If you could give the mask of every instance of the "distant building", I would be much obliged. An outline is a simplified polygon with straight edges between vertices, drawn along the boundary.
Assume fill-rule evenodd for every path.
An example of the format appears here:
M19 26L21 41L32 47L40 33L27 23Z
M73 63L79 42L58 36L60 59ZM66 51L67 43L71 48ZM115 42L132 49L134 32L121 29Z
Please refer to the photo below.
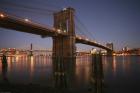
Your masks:
M133 48L135 49L128 50L128 53L132 55L140 55L140 48Z
M93 49L89 52L92 54L96 53L97 50L95 48L91 48Z
M117 54L124 55L140 55L140 48L135 48L131 49L126 47L125 46L122 50L117 52Z
M125 47L121 50L124 51L128 51L130 49L127 47Z
M106 46L107 47L113 50L114 48L113 47L113 43L107 43Z

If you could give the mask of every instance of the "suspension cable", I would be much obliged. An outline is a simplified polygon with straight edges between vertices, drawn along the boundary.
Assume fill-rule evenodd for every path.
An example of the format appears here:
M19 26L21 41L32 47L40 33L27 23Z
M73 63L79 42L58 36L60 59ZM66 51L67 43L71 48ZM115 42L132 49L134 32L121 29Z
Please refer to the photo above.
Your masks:
M75 14L75 18L78 23L79 26L80 24L80 28L85 29L80 31L83 31L84 34L86 30L87 31L86 35L88 32L88 36L89 34L91 38L92 36L92 39L96 39L95 38L93 35L86 27L76 15ZM85 31L84 32L84 30L85 30Z

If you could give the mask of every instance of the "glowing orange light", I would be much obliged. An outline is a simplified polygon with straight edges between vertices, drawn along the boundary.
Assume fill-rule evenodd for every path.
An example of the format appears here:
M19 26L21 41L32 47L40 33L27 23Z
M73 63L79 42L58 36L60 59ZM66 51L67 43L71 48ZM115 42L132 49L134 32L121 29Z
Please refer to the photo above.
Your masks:
M0 14L0 17L3 18L5 17L4 14Z
M24 19L24 21L29 22L29 19L25 18L27 19Z
M62 31L59 29L57 29L58 33L60 33Z
M87 42L89 39L86 39Z
M80 36L79 39L82 39Z

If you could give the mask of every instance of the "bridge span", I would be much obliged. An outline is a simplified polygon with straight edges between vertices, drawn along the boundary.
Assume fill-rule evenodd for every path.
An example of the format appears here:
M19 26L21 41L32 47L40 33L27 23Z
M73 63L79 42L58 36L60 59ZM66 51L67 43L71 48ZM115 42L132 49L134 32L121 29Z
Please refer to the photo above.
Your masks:
M27 19L19 18L15 16L10 15L0 11L0 27L9 29L14 30L21 32L29 33L37 35L40 35L42 37L46 37L61 36L66 36L69 34L66 32L62 31L59 29L53 28L55 27L50 28L46 26L44 26L40 24L33 22ZM98 43L98 42L93 41L95 40L89 40L88 38L84 38L80 36L76 36L75 39L76 37L76 43L79 43L93 46L101 48L109 51L110 49L110 51L112 50L107 47Z
M66 81L66 80L59 79L62 77L68 77L68 81L70 86L75 83L72 81L70 81L74 79L70 76L74 76L72 75L75 74L76 58L76 43L80 43L94 46L107 50L111 55L112 50L105 46L98 43L93 40L89 40L88 38L82 38L81 36L77 36L75 33L74 13L76 11L72 8L68 8L66 9L56 13L54 13L54 24L53 28L49 28L49 27L38 24L30 21L31 20L26 19L22 19L3 13L0 12L0 27L14 30L33 34L40 35L43 37L48 37L46 36L52 37L53 41L53 52L52 56L53 64L53 70L55 82L55 86L59 87L60 86L66 86L64 85Z

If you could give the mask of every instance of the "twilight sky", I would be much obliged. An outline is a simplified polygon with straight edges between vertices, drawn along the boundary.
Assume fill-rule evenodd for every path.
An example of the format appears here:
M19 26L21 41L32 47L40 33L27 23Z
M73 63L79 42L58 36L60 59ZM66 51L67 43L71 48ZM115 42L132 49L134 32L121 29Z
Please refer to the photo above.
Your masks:
M53 26L53 12L49 10L53 10L58 11L66 7L72 7L76 10L75 15L77 16L87 29L97 41L105 45L107 41L108 42L113 42L114 44L115 50L120 50L122 47L127 46L131 48L139 48L140 46L140 1L138 0L0 0L0 10L25 18L27 18L36 22L39 23L46 25ZM11 30L0 28L0 48L10 47L21 48L29 48L30 43L34 43L32 44L37 48L51 48L52 46L52 39L50 38L41 38L40 36L26 33L19 32ZM84 45L78 44L77 46L79 50L85 49L83 50L88 50L92 48L91 46ZM87 34L89 33L85 31Z

